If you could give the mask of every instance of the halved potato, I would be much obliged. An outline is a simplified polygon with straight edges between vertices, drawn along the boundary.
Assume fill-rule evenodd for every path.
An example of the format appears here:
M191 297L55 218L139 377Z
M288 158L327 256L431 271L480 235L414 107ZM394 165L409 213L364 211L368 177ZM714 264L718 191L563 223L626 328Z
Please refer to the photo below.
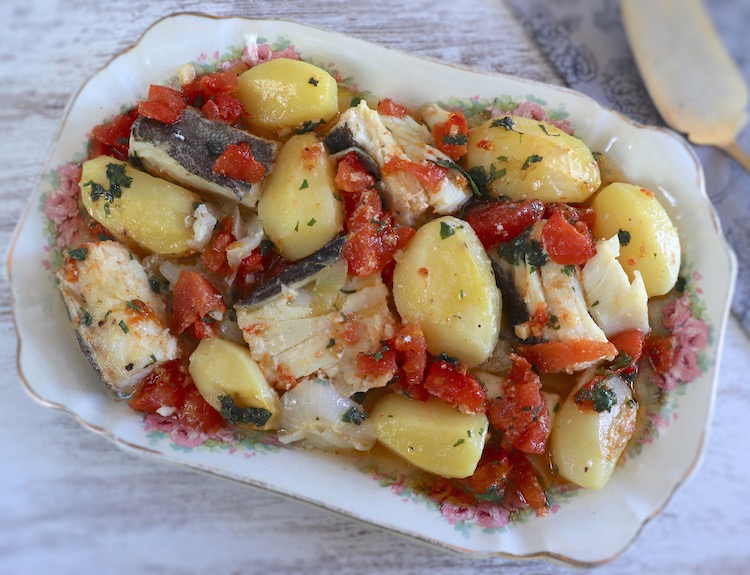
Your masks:
M399 394L390 394L378 401L371 411L370 418L378 441L417 467L447 478L464 478L473 474L481 456L488 430L488 421L484 413L464 414L436 397L431 397L425 403L409 399Z

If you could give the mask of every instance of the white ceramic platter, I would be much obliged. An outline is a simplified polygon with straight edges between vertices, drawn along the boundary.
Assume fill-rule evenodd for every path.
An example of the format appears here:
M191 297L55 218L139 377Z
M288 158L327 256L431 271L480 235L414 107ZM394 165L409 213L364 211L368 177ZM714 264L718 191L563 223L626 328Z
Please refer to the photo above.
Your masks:
M22 218L7 258L19 341L18 368L27 391L43 404L65 410L88 428L105 434L123 448L236 480L311 503L448 548L480 556L547 557L579 564L595 564L612 558L625 549L648 520L659 512L700 461L711 416L722 337L735 271L734 261L705 193L701 167L683 139L668 131L639 127L574 91L515 78L449 66L295 23L182 14L159 21L137 43L92 77L70 103L44 173ZM436 100L464 108L469 116L490 107L496 113L513 111L565 123L594 150L607 153L629 181L654 189L680 230L684 258L680 291L666 302L665 322L682 346L677 365L667 377L652 381L639 435L610 483L601 492L552 492L552 510L545 518L484 504L470 508L435 494L423 493L405 477L373 469L366 458L348 459L284 447L264 437L230 443L145 418L114 398L97 379L78 347L48 266L61 256L54 243L56 226L47 219L59 190L58 167L82 159L88 132L96 124L145 97L149 83L166 83L183 63L192 61L208 68L240 56L247 45L253 59L299 51L303 58L325 67L345 83L378 97L389 97L410 107Z

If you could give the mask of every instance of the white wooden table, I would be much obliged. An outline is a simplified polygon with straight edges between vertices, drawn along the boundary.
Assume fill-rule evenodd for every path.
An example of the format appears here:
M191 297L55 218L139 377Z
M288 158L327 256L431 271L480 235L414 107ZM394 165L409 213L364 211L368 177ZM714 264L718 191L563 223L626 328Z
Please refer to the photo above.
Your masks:
M85 430L67 415L38 406L24 393L15 370L16 343L7 288L0 292L0 359L5 366L0 383L0 573L258 573L289 574L356 573L417 574L521 572L532 573L561 573L569 569L543 561L471 560L330 513L237 484L126 454L102 437ZM0 5L0 192L6 207L0 211L0 243L7 246L16 222L37 179L66 102L84 79L137 39L150 23L171 12L196 10L215 14L289 18L441 60L553 82L560 82L502 2L489 0L442 2L379 0L341 2L313 0L235 2L168 0L163 2L91 0L4 0ZM750 573L750 498L746 492L750 466L748 420L750 393L746 382L750 342L735 320L730 320L721 364L718 396L705 461L695 476L677 492L662 514L646 525L635 544L613 562L597 570L602 573ZM732 0L711 2L714 11L731 10Z

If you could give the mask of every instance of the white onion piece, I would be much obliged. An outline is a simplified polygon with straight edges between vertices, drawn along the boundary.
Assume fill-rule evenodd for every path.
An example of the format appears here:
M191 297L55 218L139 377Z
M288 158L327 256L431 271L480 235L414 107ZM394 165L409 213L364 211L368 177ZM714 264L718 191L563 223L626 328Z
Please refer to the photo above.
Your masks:
M192 226L194 237L190 245L197 249L202 249L211 239L217 220L214 215L210 212L205 204L201 203L195 210L193 214L194 221Z
M179 276L181 271L195 271L201 274L201 270L195 265L181 264L173 261L165 260L159 266L159 272L170 284L171 288L173 288Z
M359 425L343 421L345 414L353 409L362 411L361 405L339 394L328 380L318 379L303 381L283 396L278 438L283 443L301 442L307 447L327 450L338 449L356 449L364 452L374 447L375 437L370 421L364 419Z
M264 236L263 226L257 216L253 216L252 219L239 230L235 237L241 238L228 246L227 253L227 260L232 270L236 270L243 259L259 246Z
M347 280L348 266L347 260L341 258L340 260L316 274L314 284L311 291L315 305L322 310L326 311L332 308L333 304Z

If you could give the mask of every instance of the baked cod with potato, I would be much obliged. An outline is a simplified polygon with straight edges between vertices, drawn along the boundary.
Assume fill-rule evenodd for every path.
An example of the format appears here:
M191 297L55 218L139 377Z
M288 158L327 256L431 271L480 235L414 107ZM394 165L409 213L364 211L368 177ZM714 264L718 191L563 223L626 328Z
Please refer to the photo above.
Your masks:
M470 126L462 112L433 103L410 109L390 99L353 98L328 72L307 62L282 58L251 66L238 61L223 71L202 74L181 67L179 89L156 86L131 110L92 132L90 156L82 163L81 212L88 232L84 242L71 246L56 277L81 347L103 381L140 411L172 417L210 435L228 427L238 434L275 433L281 442L326 450L371 450L376 444L406 464L451 481L455 489L478 500L516 496L541 514L547 506L543 485L566 481L592 490L605 487L635 430L639 399L633 385L644 343L652 339L648 300L670 293L677 280L681 258L678 232L656 194L633 182L602 184L597 156L579 139L549 122L507 114Z

